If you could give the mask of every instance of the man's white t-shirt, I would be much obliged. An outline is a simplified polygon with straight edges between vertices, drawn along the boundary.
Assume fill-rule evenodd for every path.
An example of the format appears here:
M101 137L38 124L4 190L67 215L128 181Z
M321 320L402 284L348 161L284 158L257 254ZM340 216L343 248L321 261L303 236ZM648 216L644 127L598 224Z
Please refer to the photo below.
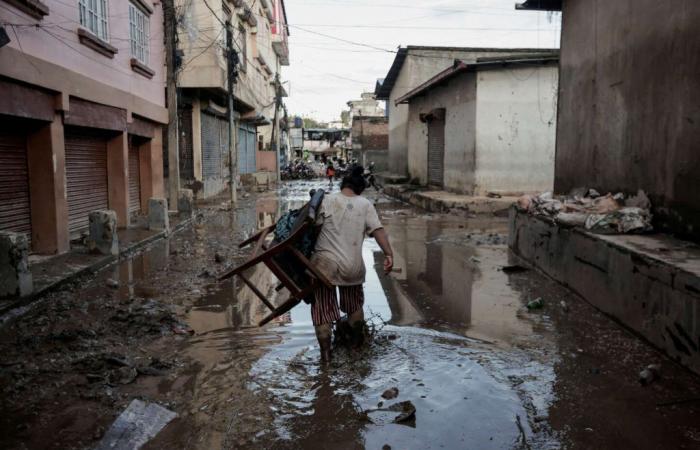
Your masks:
M370 235L376 230L382 227L375 209L371 202L363 196L356 196L350 197L339 193L325 196L317 218L317 224L322 224L322 228L317 241L312 261L335 286L350 286L364 283L366 270L362 257L362 245L366 235Z

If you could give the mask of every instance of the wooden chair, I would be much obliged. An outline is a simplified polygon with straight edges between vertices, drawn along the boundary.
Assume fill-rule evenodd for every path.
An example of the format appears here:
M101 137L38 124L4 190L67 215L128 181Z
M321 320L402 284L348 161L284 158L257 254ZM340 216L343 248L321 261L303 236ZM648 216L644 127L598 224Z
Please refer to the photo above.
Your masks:
M277 224L264 228L248 239L239 244L240 249L254 244L252 254L246 262L224 273L218 277L219 281L235 276L239 277L264 304L270 309L271 313L261 320L258 325L262 326L279 316L289 311L303 300L310 297L315 289L322 284L332 289L332 284L309 260L297 247L303 237L315 224L317 214L325 194L323 190L318 189L312 196L311 200L304 206L296 220L288 237L280 242L274 241L266 242L269 235L274 231ZM265 265L275 276L280 282L277 291L287 287L290 293L290 298L276 308L255 285L244 275L245 271L261 263Z

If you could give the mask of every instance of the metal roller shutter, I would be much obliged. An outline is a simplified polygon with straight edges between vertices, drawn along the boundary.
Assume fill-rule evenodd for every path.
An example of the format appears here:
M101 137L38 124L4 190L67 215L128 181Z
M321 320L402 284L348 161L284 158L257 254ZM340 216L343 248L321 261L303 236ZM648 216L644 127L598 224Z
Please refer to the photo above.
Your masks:
M130 139L129 146L129 209L130 213L138 213L141 209L141 202L140 193L141 195L140 178L139 147Z
M444 146L445 120L433 119L428 124L428 184L434 186L443 187L444 181Z
M219 121L216 116L210 114L202 113L201 116L202 142L202 169L204 178L221 178L221 141Z
M87 229L89 224L88 214L93 210L108 209L107 156L106 139L96 134L71 130L67 130L65 138L65 161L67 186L69 225L69 230L71 238L79 237L81 233Z
M8 130L0 130L0 230L25 233L31 238L31 216L26 141L26 135L15 133Z
M256 133L255 128L247 124L241 124L239 128L238 142L239 146L238 151L238 155L239 173L244 174L252 173L256 172Z

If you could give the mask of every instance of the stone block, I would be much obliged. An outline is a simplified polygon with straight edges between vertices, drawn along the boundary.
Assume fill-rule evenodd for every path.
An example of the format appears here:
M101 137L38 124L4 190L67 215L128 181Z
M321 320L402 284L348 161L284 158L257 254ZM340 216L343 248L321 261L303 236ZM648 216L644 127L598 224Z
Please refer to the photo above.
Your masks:
M149 201L149 211L148 216L149 230L162 231L169 232L170 228L169 226L168 205L167 199L157 198L151 198Z
M193 190L189 189L180 189L178 197L178 212L181 217L191 218L194 212L194 195Z
M97 253L105 255L118 255L119 251L117 231L117 215L115 211L109 210L97 210L89 213L89 233L87 241L88 250L92 253Z
M22 297L30 295L33 291L33 282L28 262L29 244L27 234L8 232L0 232L0 297Z

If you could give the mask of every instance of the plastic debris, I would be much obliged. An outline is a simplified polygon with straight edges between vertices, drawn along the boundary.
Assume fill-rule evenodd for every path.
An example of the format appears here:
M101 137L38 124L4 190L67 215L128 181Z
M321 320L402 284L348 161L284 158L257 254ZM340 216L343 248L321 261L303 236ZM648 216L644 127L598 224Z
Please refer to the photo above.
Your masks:
M551 192L545 192L536 196L528 195L522 196L517 203L517 207L532 214L549 217L558 223L568 226L584 228L594 233L609 234L643 233L653 231L651 209L651 203L644 191L640 190L634 195L626 197L623 193L601 195L595 189L576 188L567 196L553 196Z
M544 307L544 302L542 298L540 297L528 302L526 306L528 310L540 309Z
M170 421L177 417L176 413L154 403L147 404L135 398L129 405L116 419L97 446L95 450L135 450L140 448L159 433Z
M649 365L639 373L639 381L642 386L646 386L652 383L660 378L661 367L658 363Z

